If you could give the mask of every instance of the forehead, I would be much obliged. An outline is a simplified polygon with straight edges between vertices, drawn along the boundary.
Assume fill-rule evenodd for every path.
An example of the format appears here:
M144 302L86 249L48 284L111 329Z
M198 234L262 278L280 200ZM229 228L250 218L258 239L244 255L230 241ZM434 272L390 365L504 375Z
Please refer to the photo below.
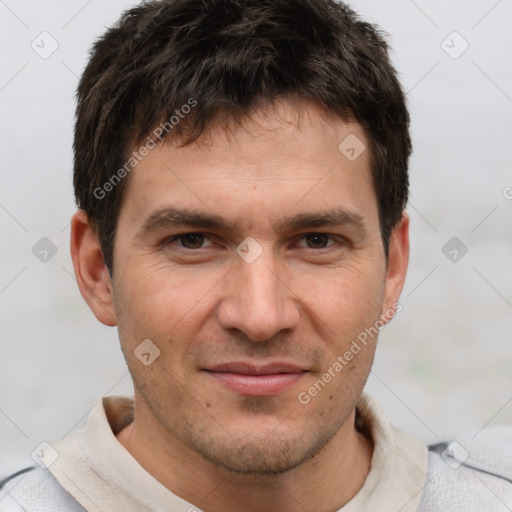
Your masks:
M195 142L185 147L179 147L170 143L162 144L150 151L131 173L121 211L127 210L133 223L138 223L155 211L171 207L185 207L241 217L263 217L279 214L281 219L286 210L294 214L306 213L313 207L317 212L322 205L332 208L343 207L352 211L365 210L364 216L376 214L377 209L369 162L370 158L367 139L363 128L356 122L347 122L328 114L313 104L306 103L300 105L283 102L272 107L254 111L241 125L213 126Z

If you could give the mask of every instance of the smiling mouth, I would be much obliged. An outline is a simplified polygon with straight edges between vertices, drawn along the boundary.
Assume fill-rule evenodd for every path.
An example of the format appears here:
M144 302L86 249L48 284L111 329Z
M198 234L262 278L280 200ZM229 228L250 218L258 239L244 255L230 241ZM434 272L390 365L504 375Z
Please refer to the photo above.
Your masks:
M301 380L308 371L299 366L283 362L276 362L264 365L255 365L243 362L232 362L218 365L212 367L204 370L204 371L222 385L239 394L245 396L274 396L283 392Z

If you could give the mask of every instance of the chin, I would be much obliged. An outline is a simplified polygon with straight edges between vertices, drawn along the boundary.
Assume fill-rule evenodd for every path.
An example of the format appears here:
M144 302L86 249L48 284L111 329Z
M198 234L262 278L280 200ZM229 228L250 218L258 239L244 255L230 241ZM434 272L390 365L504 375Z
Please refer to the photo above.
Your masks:
M335 434L336 430L331 433L294 430L290 429L283 430L278 427L273 431L259 436L255 435L256 424L249 433L240 431L237 435L230 435L224 432L222 436L206 439L203 431L201 436L190 435L187 445L215 465L236 473L251 475L273 475L285 473L299 466L319 453Z

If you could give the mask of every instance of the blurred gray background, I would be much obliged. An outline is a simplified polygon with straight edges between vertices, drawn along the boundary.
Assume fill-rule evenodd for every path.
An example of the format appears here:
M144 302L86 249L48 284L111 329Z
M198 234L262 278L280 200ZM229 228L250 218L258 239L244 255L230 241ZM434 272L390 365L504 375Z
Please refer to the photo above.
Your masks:
M512 0L472 0L358 0L349 3L367 19L380 25L389 35L394 61L409 96L414 152L411 162L411 264L402 298L403 310L381 333L378 354L367 388L395 423L427 442L435 442L469 428L512 422L512 30ZM121 0L99 1L0 0L1 67L0 72L0 244L0 476L31 461L30 454L41 441L52 441L81 425L94 401L103 394L131 393L131 382L117 341L117 331L97 323L77 290L69 254L69 220L75 209L72 190L72 142L75 88L92 43L131 3Z

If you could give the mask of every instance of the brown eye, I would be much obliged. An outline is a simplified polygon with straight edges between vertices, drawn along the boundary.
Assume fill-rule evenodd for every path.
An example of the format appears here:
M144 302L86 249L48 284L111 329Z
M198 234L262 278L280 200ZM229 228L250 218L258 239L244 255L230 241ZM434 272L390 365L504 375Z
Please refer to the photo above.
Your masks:
M190 233L188 234L180 235L179 238L183 247L190 249L196 249L201 248L204 242L205 238L204 234L196 233Z
M330 236L328 234L320 233L312 233L314 234L309 234L305 236L308 247L318 249L324 248L328 246Z

